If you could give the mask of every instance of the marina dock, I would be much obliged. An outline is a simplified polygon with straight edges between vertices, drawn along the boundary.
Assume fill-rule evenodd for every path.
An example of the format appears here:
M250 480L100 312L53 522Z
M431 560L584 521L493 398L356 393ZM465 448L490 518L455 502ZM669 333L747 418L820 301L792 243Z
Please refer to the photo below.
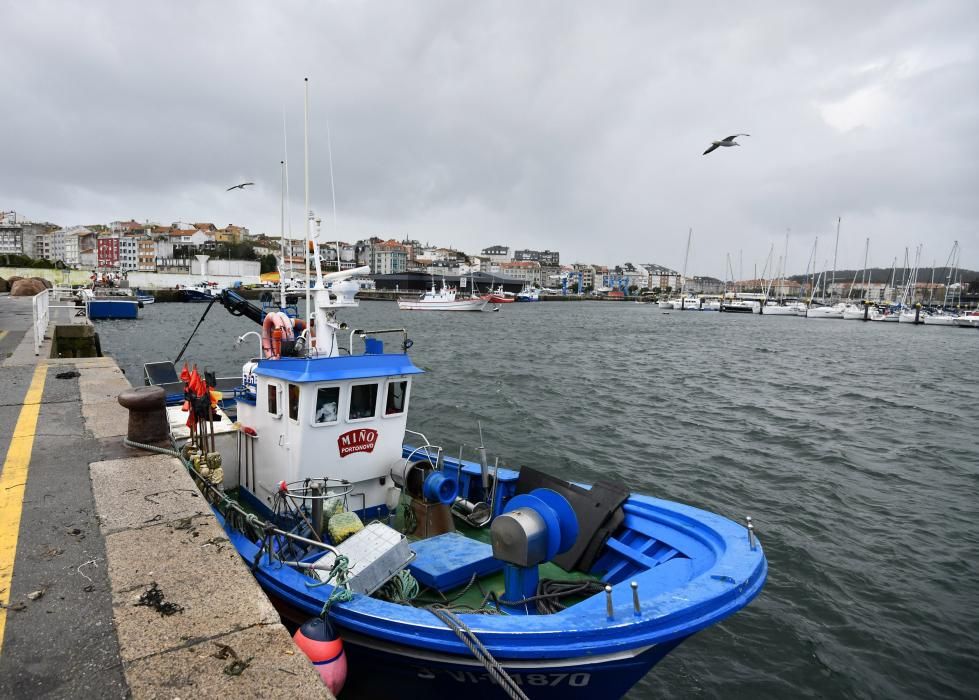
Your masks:
M230 544L178 459L125 447L128 414L115 398L131 384L112 358L51 358L51 342L57 324L87 325L86 319L55 317L35 355L31 299L0 295L0 455L4 456L0 473L0 698L33 696L169 698L182 697L332 697L312 665L295 646L276 612Z

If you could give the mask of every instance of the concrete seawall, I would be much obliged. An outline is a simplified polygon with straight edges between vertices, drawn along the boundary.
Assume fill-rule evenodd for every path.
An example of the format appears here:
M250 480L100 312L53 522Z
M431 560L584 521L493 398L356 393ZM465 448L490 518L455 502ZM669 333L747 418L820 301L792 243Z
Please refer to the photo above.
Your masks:
M28 330L30 301L0 296L0 357L5 386L0 405L0 454L6 454L0 483L0 698L25 696L172 698L213 697L332 697L313 666L295 646L270 603L228 540L179 460L124 447L128 416L115 397L130 384L112 358L58 359L35 358Z

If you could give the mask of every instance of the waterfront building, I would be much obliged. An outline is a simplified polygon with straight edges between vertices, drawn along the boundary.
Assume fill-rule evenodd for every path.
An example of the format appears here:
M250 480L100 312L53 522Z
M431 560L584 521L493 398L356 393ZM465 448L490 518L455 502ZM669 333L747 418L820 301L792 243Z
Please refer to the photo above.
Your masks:
M664 290L668 289L679 290L681 286L681 275L677 271L662 265L651 263L645 263L640 266L646 269L650 276L649 285L650 288Z
M157 243L149 234L142 234L137 237L137 270L149 272L157 270L155 262L157 255Z
M525 249L514 251L513 256L513 261L532 261L540 263L541 266L556 267L560 266L560 252L547 250L541 251Z
M0 212L0 254L24 254L23 239L23 230L21 225L17 221L16 212Z
M95 267L97 260L96 244L98 236L95 232L85 235L79 236L78 241L79 248L78 263L80 267L91 269Z
M120 241L118 236L106 236L97 239L97 257L96 264L99 269L115 269L119 268Z
M593 288L595 280L595 267L591 265L577 263L572 264L572 270L576 278L579 272L581 275L582 288ZM575 279L575 286L577 282L577 279Z
M406 271L398 274L374 275L375 288L380 291L393 291L411 293L421 292L430 288L434 285L438 286L444 281L447 286L468 290L469 280L472 279L478 291L485 292L503 287L504 291L516 293L524 287L525 282L498 275L483 272L460 275L420 272L410 272Z
M689 276L686 281L685 288L695 294L703 294L712 295L723 294L725 290L725 282L719 279L707 276Z
M392 239L387 241L376 243L371 246L369 264L373 274L393 274L407 271L407 251L400 243Z
M95 245L88 243L94 241L95 234L87 228L82 226L58 229L51 234L51 244L48 259L56 261L61 261L67 265L81 265L81 255L82 245L80 239L87 239L85 247L87 252L91 251L94 264Z
M528 284L540 286L542 283L541 266L539 262L533 261L513 261L511 262L503 262L493 266L492 271L497 272L504 277L523 280Z
M499 263L511 261L510 250L508 246L500 245L495 245L483 249L480 254L489 258L491 263Z
M138 242L136 234L131 233L121 235L119 239L119 247L120 269L126 272L138 270Z

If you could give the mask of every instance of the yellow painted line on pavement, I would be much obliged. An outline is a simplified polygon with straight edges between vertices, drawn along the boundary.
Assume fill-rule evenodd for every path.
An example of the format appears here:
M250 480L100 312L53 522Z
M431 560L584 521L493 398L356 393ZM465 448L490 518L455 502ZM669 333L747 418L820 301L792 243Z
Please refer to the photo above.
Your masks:
M2 652L7 610L10 594L25 489L47 371L47 364L42 362L36 368L24 399L0 475L0 654Z

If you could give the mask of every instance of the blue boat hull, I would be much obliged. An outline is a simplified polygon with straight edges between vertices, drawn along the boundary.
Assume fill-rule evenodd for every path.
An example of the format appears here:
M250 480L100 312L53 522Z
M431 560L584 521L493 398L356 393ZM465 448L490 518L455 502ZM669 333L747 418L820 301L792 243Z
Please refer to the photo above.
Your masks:
M138 317L138 306L139 304L137 300L110 300L96 299L88 302L88 315L90 319L134 319Z
M453 697L499 699L504 694L484 667L473 659L463 659L432 655L428 658L418 658L418 650L406 650L407 654L377 644L377 640L359 638L346 632L342 632L350 673L344 689L351 697L398 697L407 691L411 697L445 698ZM529 661L517 666L503 664L507 672L532 700L604 699L612 700L623 696L662 659L680 643L681 639L651 647L636 656L590 659Z

